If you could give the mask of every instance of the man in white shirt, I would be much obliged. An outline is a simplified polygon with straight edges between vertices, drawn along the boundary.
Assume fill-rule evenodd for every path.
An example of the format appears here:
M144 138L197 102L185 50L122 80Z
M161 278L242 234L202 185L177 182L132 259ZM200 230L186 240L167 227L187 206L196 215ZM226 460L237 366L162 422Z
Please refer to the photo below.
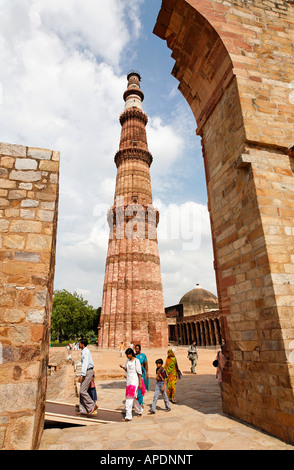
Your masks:
M93 371L94 365L91 354L88 348L87 349L88 341L85 339L81 339L79 342L79 346L82 351L81 356L81 365L82 363L81 375L78 380L81 384L80 388L80 392L79 413L91 415L98 407L92 399L88 393L89 386L93 377Z
M191 362L191 370L192 374L196 374L195 368L197 364L198 356L197 346L197 342L194 340L190 346L188 352L188 357Z

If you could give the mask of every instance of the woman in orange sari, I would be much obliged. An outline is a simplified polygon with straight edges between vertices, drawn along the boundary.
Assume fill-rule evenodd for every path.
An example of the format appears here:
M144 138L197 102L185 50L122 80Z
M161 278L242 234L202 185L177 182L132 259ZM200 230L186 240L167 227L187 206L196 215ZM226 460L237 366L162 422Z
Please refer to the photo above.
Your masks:
M173 351L170 349L167 353L167 357L164 368L165 368L167 375L167 395L169 399L170 399L172 403L176 403L175 396L176 387L179 369L178 368L177 360Z

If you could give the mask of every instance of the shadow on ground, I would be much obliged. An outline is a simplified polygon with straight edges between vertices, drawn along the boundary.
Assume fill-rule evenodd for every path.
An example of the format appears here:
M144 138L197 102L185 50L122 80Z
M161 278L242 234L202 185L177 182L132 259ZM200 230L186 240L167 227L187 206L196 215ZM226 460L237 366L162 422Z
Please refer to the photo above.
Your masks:
M213 375L196 375L183 375L181 379L177 381L176 392L176 396L177 406L186 406L205 414L223 414L222 407L220 387ZM111 390L115 389L120 390L125 390L125 380L119 380L105 383L100 382L98 387L104 390ZM155 389L155 378L151 378L149 382L149 402L152 401L152 395ZM160 396L157 405L159 409L164 409L164 406L161 395Z

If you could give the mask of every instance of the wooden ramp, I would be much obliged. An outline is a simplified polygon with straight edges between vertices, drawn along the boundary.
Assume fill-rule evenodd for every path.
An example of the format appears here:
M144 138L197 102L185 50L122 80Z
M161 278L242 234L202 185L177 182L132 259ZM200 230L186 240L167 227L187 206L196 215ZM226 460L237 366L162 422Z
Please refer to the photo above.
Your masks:
M121 411L116 411L104 409L100 409L96 410L95 414L87 416L85 415L78 415L75 405L71 404L52 401L46 401L45 416L45 421L65 423L85 426L91 425L116 423L122 421L123 415Z

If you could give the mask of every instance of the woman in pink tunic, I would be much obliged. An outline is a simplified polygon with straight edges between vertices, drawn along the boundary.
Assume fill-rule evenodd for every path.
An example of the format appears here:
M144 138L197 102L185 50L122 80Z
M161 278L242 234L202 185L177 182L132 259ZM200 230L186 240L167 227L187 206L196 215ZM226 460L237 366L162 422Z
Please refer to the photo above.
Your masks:
M123 421L132 421L132 409L134 404L135 409L139 416L141 416L143 412L143 408L141 406L138 401L138 390L139 388L144 396L145 390L144 384L142 380L142 370L140 362L135 356L134 351L130 348L126 350L127 361L125 366L119 365L125 370L127 375L126 380L126 400L125 405L126 409L126 413L125 417Z

